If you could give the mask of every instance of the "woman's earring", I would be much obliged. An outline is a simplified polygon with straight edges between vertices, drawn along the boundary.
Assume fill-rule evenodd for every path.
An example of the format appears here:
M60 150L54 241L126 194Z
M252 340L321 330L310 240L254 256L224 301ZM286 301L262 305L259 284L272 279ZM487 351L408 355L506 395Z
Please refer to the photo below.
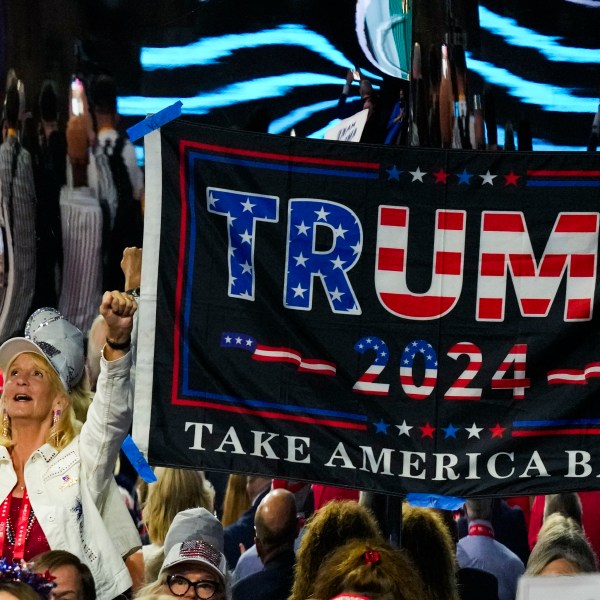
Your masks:
M61 412L60 408L55 408L53 412L52 426L55 427L59 421L60 420ZM55 446L59 447L58 446L59 440L59 436L58 432L55 432Z
M4 438L8 438L9 428L9 423L10 425L9 419L6 408L4 408L3 411L3 427L2 434Z

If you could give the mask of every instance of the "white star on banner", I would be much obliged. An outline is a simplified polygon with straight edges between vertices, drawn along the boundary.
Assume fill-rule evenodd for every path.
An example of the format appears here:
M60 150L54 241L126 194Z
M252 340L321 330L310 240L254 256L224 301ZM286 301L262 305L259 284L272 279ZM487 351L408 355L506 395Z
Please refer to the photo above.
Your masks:
M482 428L478 428L474 422L471 428L465 428L465 429L469 434L468 438L470 439L472 437L476 437L480 440L480 436L479 433L484 429Z
M307 231L309 230L309 227L305 225L304 221L301 221L303 222L299 225L295 225L298 230L298 235L307 235Z
M493 186L493 179L497 177L497 175L491 175L489 168L486 173L487 174L479 175L482 179L482 185L488 184Z
M423 178L426 173L427 175L427 172L423 172L421 171L419 166L418 166L416 171L409 171L409 173L413 176L412 181L413 182L417 181L417 180L423 183Z
M399 436L404 435L406 435L410 437L410 433L409 433L413 426L408 426L405 420L404 419L402 425L396 425L396 426L399 430Z
M308 258L303 256L302 252L297 256L293 257L296 261L296 266L301 266L305 267L308 260Z
M246 211L252 212L252 208L256 205L250 202L249 198L247 198L246 202L240 204L242 205L244 209L243 212L248 212Z
M316 216L317 214L318 220L328 221L327 220L327 216L331 213L325 211L323 206L322 208L318 211L315 211Z
M247 230L242 234L240 236L242 243L247 243L251 245L252 243L252 237L253 237Z
M299 296L303 298L304 296L304 292L308 291L307 290L307 289L301 287L299 283L298 286L296 288L292 288L292 289L295 293L294 297L298 297Z
M344 295L344 292L340 292L338 288L336 287L334 291L331 292L331 299L335 301L335 300L340 301L342 296Z

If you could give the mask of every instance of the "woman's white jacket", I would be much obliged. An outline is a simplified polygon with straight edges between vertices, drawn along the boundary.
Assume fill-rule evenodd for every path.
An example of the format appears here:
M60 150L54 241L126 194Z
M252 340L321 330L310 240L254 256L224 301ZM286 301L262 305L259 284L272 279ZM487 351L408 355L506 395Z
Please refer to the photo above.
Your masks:
M32 454L24 468L25 481L31 504L51 548L66 550L76 555L90 568L95 581L98 600L110 600L129 588L132 583L123 559L141 546L140 537L114 480L113 472L119 449L130 427L132 416L132 404L129 386L131 352L121 358L110 362L101 357L101 371L97 384L97 390L80 434L59 453L50 444L45 444ZM6 448L0 446L0 503L11 492L17 480L10 456Z

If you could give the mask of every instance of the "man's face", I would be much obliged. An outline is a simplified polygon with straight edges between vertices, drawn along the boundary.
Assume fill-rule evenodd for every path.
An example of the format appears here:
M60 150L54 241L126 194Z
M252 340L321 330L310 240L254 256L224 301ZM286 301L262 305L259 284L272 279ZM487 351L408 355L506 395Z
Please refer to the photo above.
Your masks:
M83 589L82 591L80 576L76 568L70 565L65 565L52 570L51 575L55 578L54 582L57 586L50 592L49 600L83 600Z

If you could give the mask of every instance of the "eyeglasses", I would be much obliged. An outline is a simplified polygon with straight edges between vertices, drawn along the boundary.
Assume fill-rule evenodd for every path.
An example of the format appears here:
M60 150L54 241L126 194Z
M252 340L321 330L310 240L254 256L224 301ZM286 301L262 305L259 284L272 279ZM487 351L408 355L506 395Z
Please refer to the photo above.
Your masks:
M182 596L186 594L191 586L193 587L197 598L204 600L209 600L216 592L218 588L218 582L209 580L203 580L192 582L185 577L180 575L169 575L167 578L167 583L170 590L175 596Z

